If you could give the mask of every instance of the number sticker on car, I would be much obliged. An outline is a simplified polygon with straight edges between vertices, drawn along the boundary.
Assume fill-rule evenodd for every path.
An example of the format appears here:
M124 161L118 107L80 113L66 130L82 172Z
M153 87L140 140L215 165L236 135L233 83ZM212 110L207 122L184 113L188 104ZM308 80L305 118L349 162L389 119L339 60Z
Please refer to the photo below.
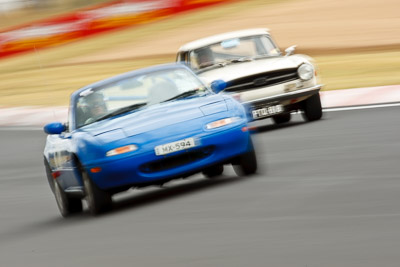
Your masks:
M157 156L162 155L164 155L179 151L188 149L196 146L196 144L194 138L189 138L185 139L169 143L161 145L155 147L155 153Z
M252 113L253 118L255 119L267 117L278 114L283 112L284 110L282 105L273 105L275 106L271 106L253 110Z

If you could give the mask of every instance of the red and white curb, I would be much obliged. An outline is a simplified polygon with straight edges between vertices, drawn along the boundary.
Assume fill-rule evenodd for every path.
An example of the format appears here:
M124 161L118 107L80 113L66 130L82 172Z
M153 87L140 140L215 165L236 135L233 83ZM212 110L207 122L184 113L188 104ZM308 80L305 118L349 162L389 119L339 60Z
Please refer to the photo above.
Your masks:
M68 113L68 107L14 107L12 108L0 107L0 126L43 126L47 123L56 121L65 122L67 121Z
M393 85L388 86L373 87L350 89L326 91L320 92L322 105L325 111L331 111L347 109L354 109L380 107L383 104L391 103L385 106L400 105L392 103L399 102L400 103L400 85ZM67 122L68 111L68 107L0 107L0 126L39 126L41 127L50 122L58 121L63 122ZM360 107L360 106L368 105L365 107Z
M351 89L340 90L324 91L320 92L322 105L325 108L342 107L368 105L377 104L400 102L400 85L391 85L389 86L372 87Z

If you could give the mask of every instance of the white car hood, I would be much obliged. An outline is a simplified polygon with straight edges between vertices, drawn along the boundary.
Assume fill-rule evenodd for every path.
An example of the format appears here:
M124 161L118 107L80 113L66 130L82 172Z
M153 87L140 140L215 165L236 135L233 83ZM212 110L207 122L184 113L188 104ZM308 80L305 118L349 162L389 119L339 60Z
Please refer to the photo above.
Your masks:
M213 81L221 79L227 82L237 78L245 77L259 73L279 70L282 69L297 68L301 64L308 61L301 56L295 55L296 56L284 57L280 57L261 59L256 60L247 62L234 63L227 65L223 67L217 67L213 69L198 73L199 77L205 82L209 84Z

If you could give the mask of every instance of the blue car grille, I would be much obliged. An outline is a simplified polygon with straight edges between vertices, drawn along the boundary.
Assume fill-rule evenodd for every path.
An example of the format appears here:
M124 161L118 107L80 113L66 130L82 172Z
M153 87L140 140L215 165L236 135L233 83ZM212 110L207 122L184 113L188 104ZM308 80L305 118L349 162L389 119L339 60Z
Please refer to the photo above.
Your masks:
M214 146L210 146L199 149L192 150L176 155L170 156L166 156L159 160L144 164L139 167L140 171L144 173L151 173L168 170L194 162L205 158L212 154L214 150Z

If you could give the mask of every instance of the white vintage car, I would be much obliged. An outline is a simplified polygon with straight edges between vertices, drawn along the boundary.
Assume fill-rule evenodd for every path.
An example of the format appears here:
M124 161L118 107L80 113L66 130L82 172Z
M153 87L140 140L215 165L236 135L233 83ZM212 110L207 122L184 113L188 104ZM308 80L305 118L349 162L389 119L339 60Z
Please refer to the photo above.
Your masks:
M294 55L295 45L285 49L286 55L282 54L272 39L267 29L249 29L216 35L201 39L186 44L179 48L176 60L187 64L207 83L217 92L221 91L231 94L248 108L249 115L254 120L264 119L272 117L273 121L278 124L290 121L292 111L302 111L303 117L310 122L322 118L322 111L319 93L322 86L318 81L315 68L310 57L303 55Z

